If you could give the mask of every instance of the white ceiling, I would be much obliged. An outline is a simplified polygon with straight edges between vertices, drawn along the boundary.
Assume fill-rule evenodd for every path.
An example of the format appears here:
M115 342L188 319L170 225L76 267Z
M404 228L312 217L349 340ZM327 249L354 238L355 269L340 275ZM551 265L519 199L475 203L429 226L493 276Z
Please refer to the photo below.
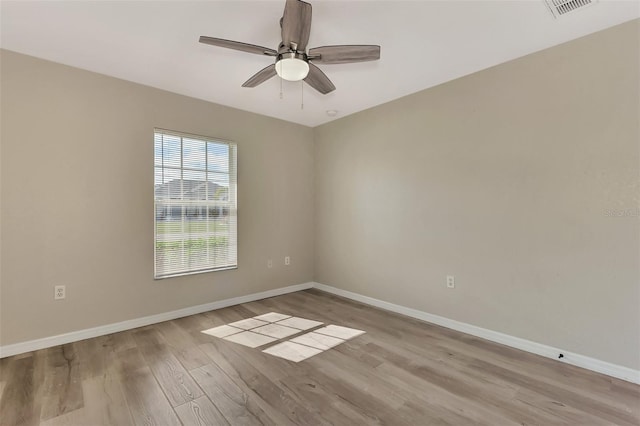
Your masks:
M280 40L279 22L285 1L43 1L2 1L0 43L3 48L225 105L310 126L315 126L400 97L639 17L640 5L638 1L601 0L594 5L555 20L542 0L490 1L338 1L312 0L313 18L309 47L337 44L378 44L382 46L380 62L320 66L338 89L324 96L304 85L304 109L301 109L301 83L283 82L284 99L279 99L280 79L274 78L254 89L241 88L241 84L257 71L270 64L273 59L198 43L199 35L206 35L276 48ZM328 117L326 110L338 110L337 117Z

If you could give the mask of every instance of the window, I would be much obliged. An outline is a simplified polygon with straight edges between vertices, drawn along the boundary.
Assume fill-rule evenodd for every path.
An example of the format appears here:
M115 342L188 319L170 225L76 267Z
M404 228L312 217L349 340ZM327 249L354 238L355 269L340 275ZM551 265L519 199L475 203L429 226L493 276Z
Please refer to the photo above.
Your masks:
M155 181L154 188L155 210L155 278L159 278L233 268L237 268L237 146L232 143L156 129L154 133Z

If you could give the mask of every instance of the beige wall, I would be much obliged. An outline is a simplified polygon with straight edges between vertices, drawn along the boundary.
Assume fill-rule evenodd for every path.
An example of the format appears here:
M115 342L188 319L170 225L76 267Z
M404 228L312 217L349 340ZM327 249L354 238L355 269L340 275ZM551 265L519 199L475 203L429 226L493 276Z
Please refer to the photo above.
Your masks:
M640 217L607 217L607 209L639 209L639 23L635 21L447 83L316 128L316 281L370 296L636 369L640 368ZM446 289L445 275L456 276L456 289Z
M313 280L313 129L228 108L2 50L1 211L2 254L0 324L2 345L83 329ZM153 281L153 131L157 127L227 139L239 144L239 268L235 270ZM67 285L67 299L53 301L53 285ZM284 267L283 256L291 255L292 266ZM266 268L268 258L275 260L273 269Z

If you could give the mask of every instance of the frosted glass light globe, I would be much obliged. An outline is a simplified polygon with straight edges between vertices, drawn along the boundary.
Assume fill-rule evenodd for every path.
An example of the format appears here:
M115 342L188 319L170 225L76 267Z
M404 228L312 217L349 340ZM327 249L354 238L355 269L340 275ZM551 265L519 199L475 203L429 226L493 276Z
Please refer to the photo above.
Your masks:
M275 65L277 74L284 80L293 81L299 81L305 78L308 74L309 70L309 66L307 62L301 59L295 58L281 58Z

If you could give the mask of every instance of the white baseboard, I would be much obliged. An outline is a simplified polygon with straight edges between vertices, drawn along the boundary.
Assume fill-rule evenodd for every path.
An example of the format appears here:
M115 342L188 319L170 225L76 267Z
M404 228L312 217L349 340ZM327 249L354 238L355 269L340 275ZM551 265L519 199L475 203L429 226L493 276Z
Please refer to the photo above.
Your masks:
M640 371L629 368L550 346L505 334L421 311L366 296L319 283L313 283L313 288L333 294L369 305L404 315L465 333L491 341L573 365L634 383L640 384ZM565 356L561 359L557 359L560 352Z
M237 297L213 302L168 312L96 327L14 344L0 346L0 358L6 357L73 342L136 328L200 313L263 299L312 288L314 283L305 283Z
M318 283L309 282L204 304L168 312L48 337L4 346L0 346L0 358L6 357L122 331L222 308L313 288L386 310L404 315L465 333L491 341L604 374L634 383L640 384L640 371L546 345L439 316L326 285ZM557 357L561 352L564 356L560 361Z

